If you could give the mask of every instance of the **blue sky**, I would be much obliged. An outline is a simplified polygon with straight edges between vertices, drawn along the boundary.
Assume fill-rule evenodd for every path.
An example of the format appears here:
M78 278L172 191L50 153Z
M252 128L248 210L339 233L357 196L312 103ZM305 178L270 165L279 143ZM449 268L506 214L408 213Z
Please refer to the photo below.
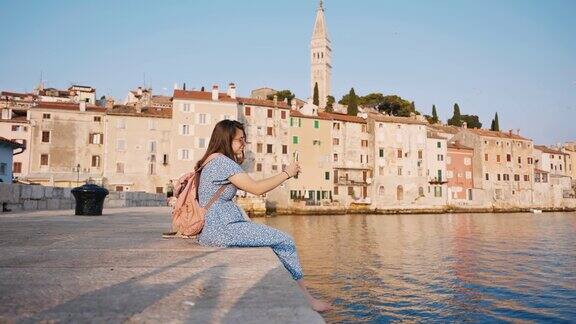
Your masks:
M486 127L495 113L499 113L501 129L520 129L522 134L544 144L576 139L576 1L567 0L445 1L388 1L366 0L359 1L325 0L326 17L333 48L333 94L338 99L353 86L358 94L377 92L399 95L415 103L419 111L429 114L434 103L444 121L451 116L453 103L457 102L464 114L478 114ZM159 94L170 94L175 82L186 83L188 88L235 82L241 95L248 96L251 89L267 86L279 89L290 89L303 99L309 97L309 41L318 2L313 0L273 1L256 0L228 1L0 1L0 90L29 91L39 82L41 71L48 86L64 88L73 83L97 87L98 95L110 95L123 100L128 90L146 82Z

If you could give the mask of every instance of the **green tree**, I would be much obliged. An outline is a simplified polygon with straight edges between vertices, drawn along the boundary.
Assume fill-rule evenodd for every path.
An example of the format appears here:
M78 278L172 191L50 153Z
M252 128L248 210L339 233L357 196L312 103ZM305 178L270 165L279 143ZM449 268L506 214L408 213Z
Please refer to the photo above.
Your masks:
M282 90L275 93L276 96L279 101L284 101L282 100L287 99L289 105L291 105L291 102L292 100L295 96L291 91L286 89L287 90ZM268 95L267 98L269 100L273 100L274 96L274 94L270 94L272 95Z
M452 118L448 119L448 125L457 126L459 127L462 126L462 117L460 111L460 109L457 103L455 103L454 106L453 110L453 114Z
M460 119L462 125L462 122L466 122L467 126L467 128L475 128L479 129L482 127L482 123L479 121L479 117L476 115L462 115L461 114Z
M348 101L347 114L353 116L357 116L358 112L358 98L355 93L354 88L351 88L351 89L348 95Z
M319 96L318 83L316 82L314 86L313 95L313 104L317 106L319 106Z
M335 98L333 96L329 95L326 98L326 104L325 111L328 112L333 112L333 107L335 100Z
M496 131L500 131L499 125L499 121L498 114L496 111L494 119L494 129L492 130Z
M412 113L416 113L413 103L410 102L398 96L394 95L390 95L388 96L384 96L382 101L376 108L381 112L389 114L394 116L409 117Z
M494 131L495 129L495 121L493 118L491 122L491 126L490 130Z
M432 110L432 123L434 124L439 123L439 120L437 112L435 105L433 105Z
M359 101L358 102L361 106L374 108L378 106L384 99L384 95L381 93L371 93L367 95L359 97Z

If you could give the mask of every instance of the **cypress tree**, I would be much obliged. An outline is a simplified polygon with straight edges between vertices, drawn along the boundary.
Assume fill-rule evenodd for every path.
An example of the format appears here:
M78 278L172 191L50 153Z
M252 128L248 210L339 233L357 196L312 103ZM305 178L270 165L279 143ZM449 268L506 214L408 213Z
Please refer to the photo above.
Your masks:
M462 126L462 120L461 116L460 109L457 103L455 103L454 106L453 110L453 114L452 118L449 119L448 122L449 125L458 126L458 127Z
M319 106L319 96L318 83L316 82L314 86L313 97L313 104L317 106Z
M494 119L494 130L496 131L500 131L499 124L498 113L496 112Z
M435 105L433 105L432 110L432 119L433 123L438 123L439 121L438 114L437 116L437 111Z
M353 116L357 116L358 112L358 103L357 105L358 99L353 88L352 87L349 93L349 99L347 111L347 114Z

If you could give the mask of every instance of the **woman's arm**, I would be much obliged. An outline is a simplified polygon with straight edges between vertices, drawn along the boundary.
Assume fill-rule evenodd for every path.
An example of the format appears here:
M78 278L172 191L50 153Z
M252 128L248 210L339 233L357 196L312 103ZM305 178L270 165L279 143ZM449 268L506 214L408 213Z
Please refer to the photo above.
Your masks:
M236 187L244 191L257 195L261 195L270 191L278 186L299 172L299 166L297 163L293 163L286 168L286 170L274 176L265 179L259 180L255 180L251 178L248 174L244 173L239 173L232 176L229 179Z

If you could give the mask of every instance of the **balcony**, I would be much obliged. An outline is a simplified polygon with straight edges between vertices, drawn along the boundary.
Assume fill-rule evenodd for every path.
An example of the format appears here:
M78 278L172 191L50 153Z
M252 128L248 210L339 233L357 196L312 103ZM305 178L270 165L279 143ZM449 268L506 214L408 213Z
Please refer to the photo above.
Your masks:
M430 184L435 185L441 185L449 182L445 179L435 177L427 182Z

